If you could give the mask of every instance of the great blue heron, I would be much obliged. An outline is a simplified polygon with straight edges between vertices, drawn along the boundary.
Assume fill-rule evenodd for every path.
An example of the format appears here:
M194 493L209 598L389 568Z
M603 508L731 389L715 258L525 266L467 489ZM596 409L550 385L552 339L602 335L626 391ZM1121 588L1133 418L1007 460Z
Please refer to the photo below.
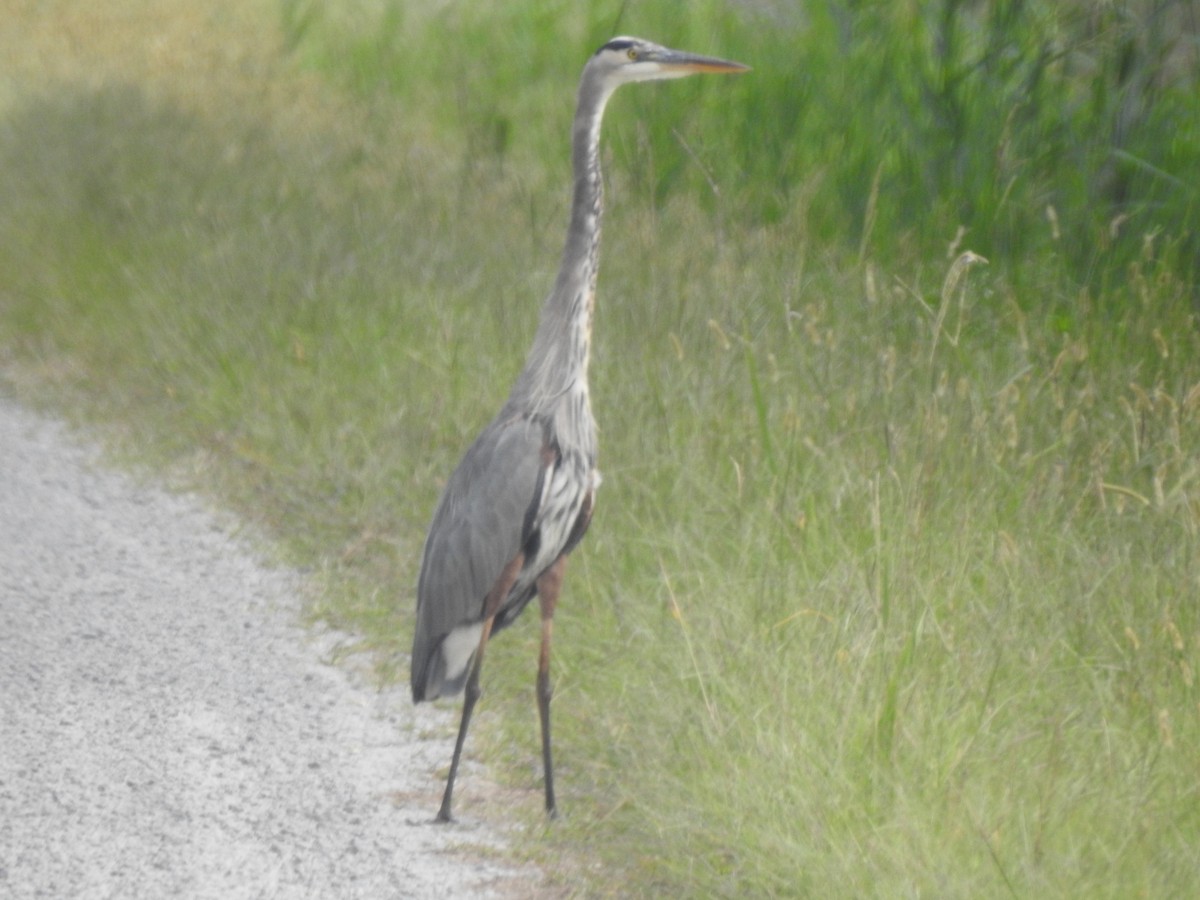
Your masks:
M600 233L602 182L598 147L602 114L612 93L622 84L680 77L695 73L735 73L748 69L739 63L672 50L641 39L618 36L601 47L583 68L573 128L574 191L569 228L558 275L541 313L540 323L524 367L502 409L471 445L446 484L426 539L418 586L417 613L411 663L411 684L414 703L465 692L461 721L437 822L450 822L454 782L474 706L480 696L479 677L490 634L512 623L536 594L540 599L542 629L536 688L541 727L546 810L552 817L556 812L551 756L549 658L553 615L559 595L566 558L588 529L598 482L596 427L590 405L587 377Z

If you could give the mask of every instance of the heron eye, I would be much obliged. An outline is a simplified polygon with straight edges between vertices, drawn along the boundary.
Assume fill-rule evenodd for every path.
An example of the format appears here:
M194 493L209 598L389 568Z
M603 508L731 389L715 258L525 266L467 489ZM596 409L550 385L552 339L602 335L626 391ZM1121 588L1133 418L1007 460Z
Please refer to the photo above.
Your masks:
M631 60L636 61L638 57L638 51L634 48L629 48L627 51L627 57Z

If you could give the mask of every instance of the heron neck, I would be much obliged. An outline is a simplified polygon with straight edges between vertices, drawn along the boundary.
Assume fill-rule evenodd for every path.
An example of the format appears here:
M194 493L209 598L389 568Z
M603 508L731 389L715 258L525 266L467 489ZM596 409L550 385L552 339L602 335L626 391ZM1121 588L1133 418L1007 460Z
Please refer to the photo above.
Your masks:
M514 389L512 400L521 402L536 411L550 405L573 389L586 391L593 309L598 268L602 203L602 180L599 156L599 142L601 119L611 91L585 71L580 87L572 135L574 185L570 221L557 279L544 304L538 329L524 369Z

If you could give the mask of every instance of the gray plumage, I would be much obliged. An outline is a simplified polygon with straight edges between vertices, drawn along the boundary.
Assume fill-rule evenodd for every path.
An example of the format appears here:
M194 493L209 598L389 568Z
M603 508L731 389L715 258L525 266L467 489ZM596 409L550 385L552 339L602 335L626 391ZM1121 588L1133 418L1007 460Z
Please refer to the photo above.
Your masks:
M412 655L411 683L414 703L466 691L462 719L438 821L449 821L454 780L471 713L479 694L478 677L489 635L510 624L536 595L542 611L542 642L536 686L541 720L547 811L555 813L550 747L548 661L552 618L566 558L587 530L599 477L597 469L597 432L589 398L587 377L599 251L602 187L599 151L600 120L611 93L623 83L678 77L696 72L737 72L746 69L740 64L677 52L634 38L615 38L597 51L582 71L572 135L574 187L570 221L559 273L542 310L540 323L524 367L501 411L474 441L450 477L436 509L424 547Z

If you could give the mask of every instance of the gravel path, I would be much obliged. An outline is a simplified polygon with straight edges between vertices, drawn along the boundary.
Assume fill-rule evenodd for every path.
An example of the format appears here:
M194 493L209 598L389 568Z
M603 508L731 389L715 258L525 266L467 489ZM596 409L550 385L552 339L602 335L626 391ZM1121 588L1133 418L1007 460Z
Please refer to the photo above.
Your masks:
M502 837L481 823L440 827L429 824L441 793L435 770L446 764L450 741L421 739L421 733L453 734L452 711L411 707L404 686L377 693L352 674L322 662L340 638L299 628L301 578L265 566L194 498L168 493L97 465L97 450L80 446L63 427L0 398L0 896L7 898L348 898L526 896L538 892L537 874L507 866Z

